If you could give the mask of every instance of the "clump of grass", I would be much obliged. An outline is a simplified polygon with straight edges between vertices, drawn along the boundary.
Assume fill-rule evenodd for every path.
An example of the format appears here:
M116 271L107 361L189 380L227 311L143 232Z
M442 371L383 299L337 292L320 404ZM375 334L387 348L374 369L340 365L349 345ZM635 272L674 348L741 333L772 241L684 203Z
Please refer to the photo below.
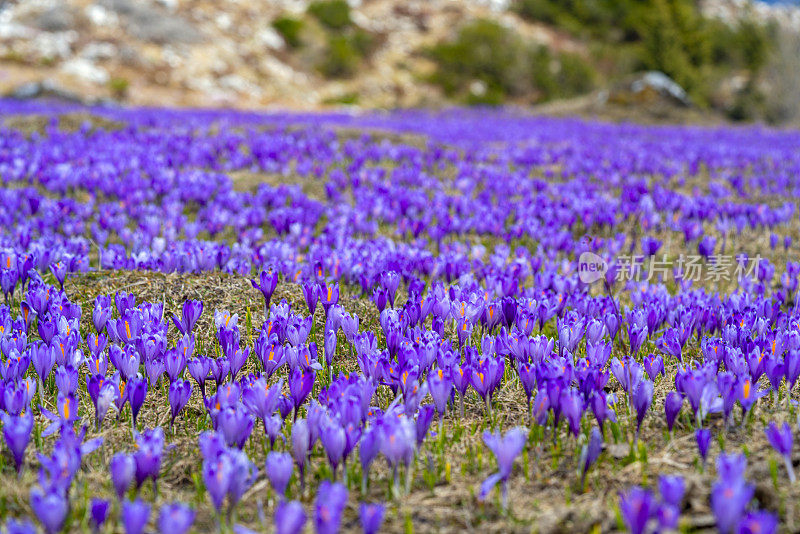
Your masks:
M299 48L302 44L301 34L305 26L303 20L289 16L284 15L279 17L272 22L272 26L281 36L288 47L294 49Z

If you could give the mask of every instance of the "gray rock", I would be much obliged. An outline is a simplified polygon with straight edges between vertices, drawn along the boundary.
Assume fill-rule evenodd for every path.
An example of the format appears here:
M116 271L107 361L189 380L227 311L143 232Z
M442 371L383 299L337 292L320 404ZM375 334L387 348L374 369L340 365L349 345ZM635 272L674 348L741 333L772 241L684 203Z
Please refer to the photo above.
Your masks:
M72 92L49 80L42 80L44 81L27 82L16 87L6 94L5 97L21 100L42 99L46 98L76 103L85 103L83 99L76 93Z
M60 85L50 80L43 80L41 81L29 82L21 84L4 95L4 97L21 100L45 99L85 105L109 107L116 107L120 104L112 99L102 97L98 98L91 97L87 98Z
M685 90L676 82L671 78L662 72L658 71L650 71L645 73L640 77L632 82L630 88L633 93L640 93L648 89L654 90L663 96L670 98L685 106L691 105L691 102Z
M133 36L141 40L157 44L194 44L203 40L203 34L183 17L171 14L162 9L144 2L140 3L129 0L103 0L103 6L113 11L125 22L127 31Z
M50 32L62 32L74 29L76 25L76 19L75 15L69 7L65 6L58 6L49 9L41 13L32 20L33 26L43 31Z

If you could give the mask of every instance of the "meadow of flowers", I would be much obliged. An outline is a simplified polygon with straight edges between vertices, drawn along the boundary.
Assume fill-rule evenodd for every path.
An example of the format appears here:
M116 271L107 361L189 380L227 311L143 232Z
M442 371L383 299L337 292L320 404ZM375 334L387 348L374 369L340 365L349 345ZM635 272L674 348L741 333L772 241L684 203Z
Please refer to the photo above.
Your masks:
M791 531L800 528L793 434L800 431L796 384L800 375L800 312L797 308L800 164L800 134L756 128L651 127L532 117L509 110L412 111L355 115L69 108L55 105L0 102L0 196L0 353L2 439L0 517L7 532L229 532L630 531L635 533L712 529L725 533ZM604 267L592 284L579 274L579 259L589 253Z

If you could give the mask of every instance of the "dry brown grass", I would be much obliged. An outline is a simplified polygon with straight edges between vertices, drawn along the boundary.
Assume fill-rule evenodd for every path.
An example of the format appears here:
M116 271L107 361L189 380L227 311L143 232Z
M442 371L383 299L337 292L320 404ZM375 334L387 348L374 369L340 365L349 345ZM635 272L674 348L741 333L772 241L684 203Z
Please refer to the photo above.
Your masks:
M35 132L44 135L54 121L59 130L72 133L78 131L88 124L90 131L98 130L115 131L125 127L125 123L109 119L95 114L84 112L72 112L54 116L33 114L29 115L13 115L5 116L0 124L8 129L18 131L28 136Z

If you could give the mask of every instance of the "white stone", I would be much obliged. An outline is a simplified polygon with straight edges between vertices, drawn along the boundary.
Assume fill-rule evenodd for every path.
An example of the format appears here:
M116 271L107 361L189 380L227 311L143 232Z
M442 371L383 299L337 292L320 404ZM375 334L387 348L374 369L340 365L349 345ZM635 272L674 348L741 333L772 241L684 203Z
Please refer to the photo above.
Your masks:
M233 23L231 16L227 13L220 13L216 18L216 23L217 27L224 31L226 31L230 29Z
M33 49L40 57L51 58L66 59L72 55L72 44L78 39L78 34L72 30L65 32L58 32L54 33L42 32L35 36L30 42Z
M109 80L109 75L107 71L84 58L77 57L64 62L61 67L63 72L94 84L106 84Z
M85 8L85 13L87 17L94 25L104 27L114 27L118 26L119 20L117 14L98 4L91 4Z
M113 43L105 42L91 42L84 47L80 52L80 56L90 61L94 61L111 59L117 55L117 48Z
M260 29L256 36L260 44L269 48L277 50L282 50L285 46L285 42L279 33L270 27Z

